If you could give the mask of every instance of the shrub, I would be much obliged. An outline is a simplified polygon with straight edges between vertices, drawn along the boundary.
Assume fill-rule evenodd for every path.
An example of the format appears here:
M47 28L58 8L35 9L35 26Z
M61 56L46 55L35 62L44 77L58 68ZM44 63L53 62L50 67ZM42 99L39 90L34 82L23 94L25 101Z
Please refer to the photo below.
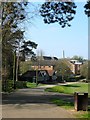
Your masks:
M13 91L14 90L13 87L13 80L5 80L7 81L2 81L2 91L6 92L10 92L9 93Z
M23 88L27 88L27 82L25 81L16 81L15 85L16 83L16 88L21 88L19 89Z
M62 76L57 76L57 82L62 82Z
M13 91L14 91L14 87L13 80L5 80L7 81L2 81L2 91L6 92L10 92L9 93ZM27 82L23 81L16 81L15 83L16 89L21 88L27 88Z

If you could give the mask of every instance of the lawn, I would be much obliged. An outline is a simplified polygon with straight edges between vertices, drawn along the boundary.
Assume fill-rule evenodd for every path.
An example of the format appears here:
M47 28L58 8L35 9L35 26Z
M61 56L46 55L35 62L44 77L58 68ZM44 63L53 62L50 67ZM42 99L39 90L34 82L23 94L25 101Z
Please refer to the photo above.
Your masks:
M44 85L39 83L37 86L36 83L27 82L27 87L30 88L34 88L38 86L41 86Z
M75 103L66 101L59 99L50 99L52 100L50 101L58 106L62 107L68 110L73 110L74 108L74 104ZM88 118L86 119L90 118L90 106L88 106L88 111L77 111L79 112L75 111L74 114L76 117L77 118L81 118L80 119L81 120L82 117L83 119ZM78 119L78 120L79 120L79 119Z
M58 106L62 106L62 107L67 109L72 108L74 107L74 103L72 102L64 101L60 99L53 99L50 101Z
M86 83L80 83L82 82L73 84L65 85L59 85L51 88L47 88L46 91L52 92L56 92L68 94L72 94L72 95L76 92L88 92L88 85L90 85L90 84ZM66 109L74 109L74 103L73 102L65 101L58 99L52 99L51 102L57 105L65 108ZM84 118L88 118L86 119L90 118L90 106L88 106L88 111L80 111L76 113L76 118L81 118L79 119ZM89 96L90 98L90 94L89 92Z
M64 85L60 85L50 88L44 89L47 91L52 92L56 92L68 94L74 94L74 92L88 92L88 83L76 83L74 84Z
M79 111L74 115L78 118L81 118L78 120L82 120L80 119L83 118L83 120L85 119L86 120L87 117L87 120L89 120L90 118L90 110L86 111ZM88 108L89 110L89 107Z

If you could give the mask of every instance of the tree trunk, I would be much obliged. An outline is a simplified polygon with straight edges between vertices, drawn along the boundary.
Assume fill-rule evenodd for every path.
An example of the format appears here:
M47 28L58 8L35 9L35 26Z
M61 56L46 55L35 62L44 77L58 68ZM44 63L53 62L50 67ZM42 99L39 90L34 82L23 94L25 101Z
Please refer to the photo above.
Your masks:
M4 75L4 82L5 80L4 84L5 92L7 92L7 82L6 75L7 77L6 73L7 75L6 71L7 73L6 66L6 57L5 60L5 66L4 70L5 68L4 72L5 70Z
M15 74L16 62L16 50L14 53L14 57L13 61L14 59L13 64L13 86L15 90L16 88L15 81L16 77L15 79Z
M16 81L18 81L18 72L19 60L19 56L20 48L20 44L19 42L18 53L17 51L16 62Z

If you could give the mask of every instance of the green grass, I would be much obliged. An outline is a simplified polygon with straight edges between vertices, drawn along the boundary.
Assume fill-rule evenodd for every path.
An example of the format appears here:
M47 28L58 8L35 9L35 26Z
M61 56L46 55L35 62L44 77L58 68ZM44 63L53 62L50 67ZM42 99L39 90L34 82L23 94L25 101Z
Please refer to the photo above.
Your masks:
M74 83L76 84L65 85L61 85L50 88L44 89L47 91L52 92L56 92L68 94L74 94L74 92L88 92L88 83Z
M30 88L34 88L38 86L41 86L44 85L39 83L37 86L36 83L27 82L27 87Z
M52 92L56 92L68 94L74 94L76 92L88 92L88 83L74 83L76 84L65 85L61 85L50 88L47 88L46 91ZM51 102L57 105L66 109L74 109L74 103L66 101L65 101L58 99L54 99L50 101L53 101ZM81 118L79 119L83 118L87 118L86 119L90 118L90 106L88 106L88 111L81 111L77 112L75 116L77 117L75 118ZM89 96L90 98L90 94L89 92Z
M30 88L35 88L36 87L36 83L33 83L27 82L27 87Z
M81 120L82 117L84 120L85 118L90 119L90 110L89 112L87 111L80 111L75 115L78 119L79 117L80 119Z
M51 102L55 104L56 104L56 105L69 110L72 109L74 109L74 103L72 102L65 101L58 99L51 99ZM79 119L84 118L90 118L90 106L88 106L88 111L79 111L74 113L76 114L73 114L77 117L75 118L81 118Z
M90 112L86 112L86 113L80 115L81 118L90 118Z
M65 101L58 99L53 99L50 101L58 106L62 106L62 107L67 109L72 108L74 107L74 103Z

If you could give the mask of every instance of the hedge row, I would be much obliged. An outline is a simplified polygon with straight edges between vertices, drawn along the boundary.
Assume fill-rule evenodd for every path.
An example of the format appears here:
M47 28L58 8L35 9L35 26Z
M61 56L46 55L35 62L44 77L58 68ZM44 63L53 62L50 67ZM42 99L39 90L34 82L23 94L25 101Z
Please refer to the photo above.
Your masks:
M16 89L20 88L19 89L23 88L27 88L27 82L23 81L16 81L14 85L13 80L5 80L7 81L3 81L2 84L2 91L6 92L10 92L14 91L15 87Z

